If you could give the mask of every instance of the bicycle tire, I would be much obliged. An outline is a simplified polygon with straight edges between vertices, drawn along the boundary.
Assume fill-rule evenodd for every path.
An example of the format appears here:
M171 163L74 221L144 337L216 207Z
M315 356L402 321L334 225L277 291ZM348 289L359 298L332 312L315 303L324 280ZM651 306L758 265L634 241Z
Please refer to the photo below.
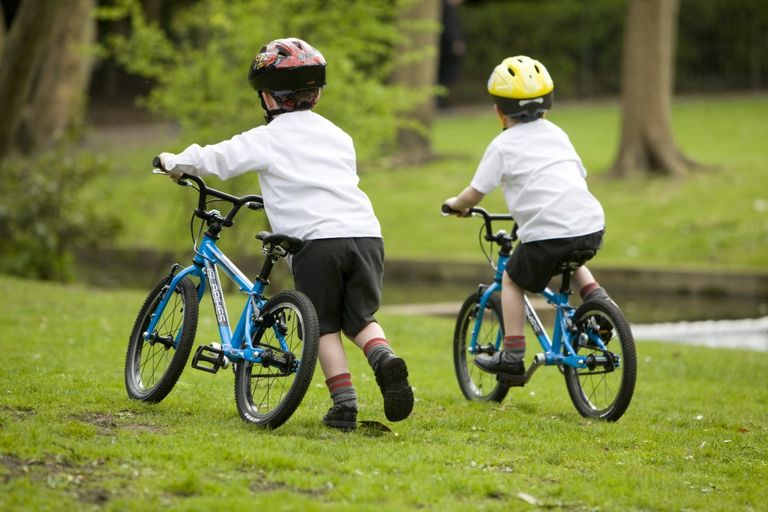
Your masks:
M592 370L563 367L565 380L571 400L577 410L583 417L616 422L626 411L631 401L635 388L637 368L635 344L630 326L620 308L610 299L599 298L585 302L576 311L573 318L578 331L575 340L582 332L590 336L601 336L608 351L620 357L620 365L612 371L607 371L599 366ZM602 356L603 352L594 344L574 345L574 349L582 355Z
M158 403L167 396L176 384L187 362L193 345L197 327L199 307L196 287L188 276L182 279L163 310L156 310L157 306L167 292L167 287L170 279L166 277L158 282L147 297L139 312L129 339L125 365L125 387L130 398L151 403ZM176 340L175 344L145 340L143 335L154 313L161 316L156 325L158 337L165 340Z
M468 347L471 340L473 327L479 311L480 294L476 292L467 297L462 305L458 314L454 332L453 349L454 368L460 389L467 400L484 402L489 401L502 402L506 396L509 390L508 386L498 381L496 376L482 370L474 364L475 355L469 353ZM503 316L500 298L494 294L488 300L478 336L478 345L486 348L487 354L497 350L496 341L500 330L503 338Z
M265 365L242 361L235 364L235 396L237 407L241 417L245 422L266 428L277 428L290 418L302 401L311 382L317 360L319 341L319 324L314 306L306 295L297 291L285 291L279 293L267 301L262 312L262 318L272 318L276 320L276 325L263 329L259 346L279 349L276 333L277 328L281 330L289 349L287 353L280 351L278 356L285 358L298 358L298 367L291 371L282 370L279 365Z

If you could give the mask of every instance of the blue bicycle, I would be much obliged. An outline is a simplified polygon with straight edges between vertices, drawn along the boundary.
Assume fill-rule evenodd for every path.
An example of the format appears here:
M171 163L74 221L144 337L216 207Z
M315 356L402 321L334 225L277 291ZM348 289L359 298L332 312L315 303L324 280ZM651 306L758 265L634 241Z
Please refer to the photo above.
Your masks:
M578 251L569 255L559 266L562 277L560 289L556 292L547 287L540 295L555 309L553 334L551 340L529 299L525 296L525 316L544 352L536 354L525 375L500 377L483 371L472 363L478 354L492 354L499 350L504 335L503 314L499 295L503 273L516 241L516 224L510 234L503 230L493 233L492 222L514 220L509 214L490 214L482 207L469 208L468 216L481 216L484 222L480 232L480 244L483 249L483 240L500 247L495 265L488 251L483 250L495 273L493 283L483 284L464 301L457 318L453 342L454 367L460 388L467 400L502 402L511 387L525 385L540 366L557 367L564 376L571 401L582 416L610 421L617 421L628 408L634 392L637 365L635 346L631 328L620 308L609 298L589 299L576 309L569 304L571 274L594 255L594 251ZM456 213L444 205L443 214Z
M192 367L210 373L232 366L235 374L235 396L237 408L243 421L262 427L277 428L293 414L305 395L313 375L318 353L319 329L315 307L305 295L297 291L283 291L268 299L264 295L272 268L279 258L298 252L304 243L300 240L286 235L261 232L256 237L263 242L264 264L254 282L250 281L216 245L224 228L234 225L234 218L243 206L255 211L263 208L262 198L257 195L235 196L208 187L199 177L184 174L177 183L197 189L200 198L191 220L201 219L200 229L193 236L194 255L191 265L182 269L178 263L152 289L140 310L129 339L125 365L125 386L130 398L151 403L160 402L170 393L186 365L193 346L198 322L199 303L207 289L210 293L221 343L199 345L192 359ZM223 290L218 271L220 267L248 298L233 332L231 328ZM226 216L215 209L208 209L208 202L223 201L232 205ZM153 165L160 167L157 158Z

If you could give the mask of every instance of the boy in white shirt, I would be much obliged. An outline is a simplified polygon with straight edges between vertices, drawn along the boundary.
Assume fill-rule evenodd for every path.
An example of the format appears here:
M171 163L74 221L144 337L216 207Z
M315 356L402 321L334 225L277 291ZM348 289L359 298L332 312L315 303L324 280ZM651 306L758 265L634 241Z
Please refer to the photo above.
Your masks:
M394 354L374 314L380 306L384 251L380 226L368 197L359 187L353 141L344 131L312 110L325 84L326 63L320 52L301 39L287 38L270 42L256 55L249 69L249 83L259 94L268 123L219 143L202 147L194 143L179 154L164 153L160 155L163 168L177 178L182 174L211 175L226 179L251 171L257 171L266 213L273 231L303 239L306 245L293 257L292 268L296 288L308 295L317 310L320 326L319 360L334 404L322 420L327 426L347 430L356 428L357 401L341 337L342 332L363 350L372 367L383 396L386 417L392 422L407 418L413 408L413 395L405 362Z
M554 85L548 72L541 63L526 56L515 56L503 60L493 71L488 82L488 90L495 100L495 110L503 127L502 132L489 145L469 186L456 197L447 199L444 204L461 215L481 201L486 194L501 186L510 213L518 225L519 244L508 261L502 284L502 304L505 333L502 350L492 355L481 354L474 360L477 366L491 374L523 375L526 344L524 333L524 291L541 292L547 285L564 256L576 250L597 250L601 247L605 224L602 206L587 189L584 166L567 136L559 127L544 119L545 111L551 108ZM586 267L581 265L573 275L573 282L583 298L595 293L607 296Z

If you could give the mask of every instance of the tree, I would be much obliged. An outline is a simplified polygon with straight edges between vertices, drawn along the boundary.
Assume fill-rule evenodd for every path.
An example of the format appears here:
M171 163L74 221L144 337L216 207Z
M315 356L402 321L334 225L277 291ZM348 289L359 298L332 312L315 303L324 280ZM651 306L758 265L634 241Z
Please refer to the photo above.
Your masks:
M176 120L183 130L185 139L194 139L201 143L218 142L224 133L231 135L252 127L263 119L257 96L245 79L247 68L255 52L269 40L288 35L303 38L322 52L328 62L327 83L316 111L328 117L350 134L355 142L359 163L380 165L396 144L397 130L414 106L432 95L432 90L392 82L393 48L403 38L395 22L400 1L385 0L308 2L304 0L283 0L277 10L272 0L202 0L172 13L168 34L156 23L149 22L138 0L123 0L112 7L99 9L102 19L130 21L129 36L114 35L105 42L118 61L130 72L152 79L154 86L143 102L153 112Z
M618 156L611 170L612 175L620 177L642 172L652 172L667 175L683 175L696 164L685 157L675 144L671 128L671 109L679 0L628 0L625 16L621 81L622 132Z
M0 7L0 56L2 56L6 35L6 25L5 14L1 4Z
M442 6L440 0L416 0L400 9L398 24L405 37L396 50L396 65L392 78L394 83L411 90L423 90L433 88L437 82L439 32L437 28L440 22ZM411 111L404 113L402 125L398 132L399 153L402 159L408 162L420 162L431 158L431 146L428 134L434 115L435 108L433 96L424 97ZM397 62L397 55L401 61Z
M95 0L62 0L55 2L40 0L25 0L20 6L4 39L0 61L0 117L4 120L0 127L0 160L13 151L29 154L40 148L44 148L61 138L77 114L81 112L90 69L87 47L94 35L92 14Z

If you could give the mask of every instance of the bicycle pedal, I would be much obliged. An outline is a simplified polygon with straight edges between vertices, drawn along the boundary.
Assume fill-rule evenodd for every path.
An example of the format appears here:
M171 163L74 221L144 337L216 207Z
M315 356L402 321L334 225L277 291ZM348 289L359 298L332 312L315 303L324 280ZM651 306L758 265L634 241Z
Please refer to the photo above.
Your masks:
M223 351L219 348L218 344L213 345L202 345L198 347L193 357L191 366L196 369L210 373L217 373L220 368L226 368L230 362Z

